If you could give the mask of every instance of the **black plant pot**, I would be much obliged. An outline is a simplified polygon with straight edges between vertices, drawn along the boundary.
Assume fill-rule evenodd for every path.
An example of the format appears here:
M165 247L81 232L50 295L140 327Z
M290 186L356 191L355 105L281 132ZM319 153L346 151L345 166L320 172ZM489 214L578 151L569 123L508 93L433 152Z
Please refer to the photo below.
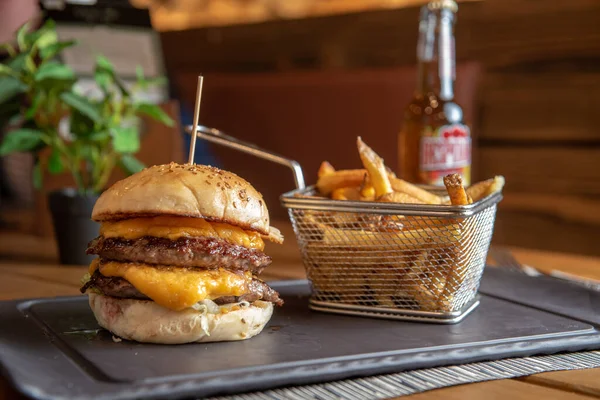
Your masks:
M51 192L48 196L49 206L53 220L53 224L59 252L60 263L68 265L82 265L89 264L95 256L85 254L88 243L98 235L99 231L99 224L91 220L91 213L98 196L83 195L79 194L76 189L68 188Z

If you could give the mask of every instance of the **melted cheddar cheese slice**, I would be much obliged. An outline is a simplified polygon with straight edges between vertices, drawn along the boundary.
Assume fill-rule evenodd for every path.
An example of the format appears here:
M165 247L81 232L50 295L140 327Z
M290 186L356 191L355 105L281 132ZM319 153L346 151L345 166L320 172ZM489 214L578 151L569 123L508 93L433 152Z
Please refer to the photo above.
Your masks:
M188 308L205 299L213 300L223 296L239 296L248 292L248 286L252 279L251 273L237 274L223 269L213 270L204 270L176 268L157 268L146 264L130 263L106 262L100 264L95 259L90 266L90 274L99 268L101 274L108 277L122 277L132 284L135 288L158 304L167 308L178 311Z
M100 229L100 234L107 238L116 237L127 239L136 239L145 236L159 237L174 240L184 237L210 237L223 239L230 243L252 249L264 250L264 242L259 232L247 231L229 224L209 222L203 219L167 216L144 218L135 218L119 221L109 222L102 222Z

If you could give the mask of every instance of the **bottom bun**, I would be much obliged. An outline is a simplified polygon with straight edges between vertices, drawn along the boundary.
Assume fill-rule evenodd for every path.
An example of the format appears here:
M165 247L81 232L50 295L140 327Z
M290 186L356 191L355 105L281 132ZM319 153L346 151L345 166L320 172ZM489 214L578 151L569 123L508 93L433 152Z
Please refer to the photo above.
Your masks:
M161 306L152 301L116 298L93 293L89 293L89 303L99 325L121 338L140 342L166 344L177 344L197 342L210 342L244 340L259 334L270 319L273 311L273 304L269 302L259 301L252 303L242 303L219 306L212 302L206 305L202 304L180 311L171 310Z

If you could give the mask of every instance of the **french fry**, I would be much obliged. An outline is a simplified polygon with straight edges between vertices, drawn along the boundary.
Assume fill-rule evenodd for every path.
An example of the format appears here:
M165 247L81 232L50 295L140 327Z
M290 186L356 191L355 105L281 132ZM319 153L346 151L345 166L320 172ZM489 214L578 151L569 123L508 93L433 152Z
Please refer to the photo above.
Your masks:
M376 200L382 202L393 203L416 204L420 204L424 203L421 200L402 192L394 192L383 195Z
M362 201L374 201L375 199L375 190L370 181L367 173L366 172L362 183L361 184L359 189Z
M452 205L465 205L469 204L468 198L462 183L462 179L460 175L456 174L452 174L444 177L443 181L448 193L450 197L450 201Z
M451 305L454 298L461 288L465 280L469 262L468 258L461 259L459 250L455 249L453 258L456 263L448 268L448 273L446 277L446 282L439 300L441 308L443 307L445 311L451 311Z
M319 291L324 291L334 293L338 295L342 295L356 292L365 281L367 270L364 275L354 274L348 274L348 268L340 268L340 263L330 259L326 259L320 262L316 259L309 267L307 273L308 278L311 280L313 287Z
M497 176L493 178L483 181L477 183L472 185L466 189L466 193L475 201L480 200L494 193L502 190L505 184L505 180L503 176Z
M361 200L361 195L359 187L343 187L334 190L331 194L331 198L335 200Z
M392 244L398 249L403 250L415 250L419 251L430 248L447 247L459 241L461 232L459 228L452 225L448 226L424 228L425 229L399 230L390 232L385 230L371 231L356 229L342 229L321 225L320 228L323 234L322 240L324 244L334 247L355 247L359 246L361 250L376 251L382 251L390 248Z
M369 175L370 180L375 190L376 197L380 197L393 191L383 159L376 154L371 148L364 143L359 136L357 139L357 145L360 157L363 164Z
M376 301L379 306L386 307L394 307L394 303L389 290L386 290L392 277L388 275L387 271L382 274L380 265L373 265L370 272L366 275L367 293L368 297L373 297L372 301Z
M396 232L404 230L405 226L403 222L405 217L400 215L386 215L380 216L374 215L370 217L371 230L381 232Z
M305 220L309 226L312 232L317 232L318 234L319 240L322 240L322 229L327 228L331 229L338 228L345 228L347 229L358 228L362 222L361 216L357 214L349 214L334 212L330 212L312 211L306 210L304 216Z
M403 220L402 218L403 229L407 230L416 229L424 229L434 227L440 227L449 225L454 223L455 221L448 219L443 219L438 217L434 218L426 216L406 216Z
M375 201L375 191L374 187L370 186L368 186L360 191L361 196L360 200L365 201Z
M320 166L317 173L318 178L320 178L326 175L329 175L335 172L335 168L328 162L327 161L323 161Z
M422 277L420 278L415 278L415 280L405 285L409 292L419 305L420 310L433 312L440 310L439 299L441 294L444 289L444 281L430 280L426 277Z
M319 178L316 185L318 191L323 195L329 196L335 189L346 187L359 187L364 179L364 174L367 172L363 169L357 169L353 170L339 170L329 174L327 174Z
M439 267L439 261L434 252L425 250L418 253L415 259L411 263L410 271L406 276L402 284L406 289L408 294L416 300L421 310L428 311L439 311L439 299L444 289L445 279L443 272Z
M354 265L346 260L347 256L347 252L343 250L332 251L328 246L318 242L312 242L307 245L306 250L310 252L311 258L307 265L307 276L312 281L313 287L319 291L324 291L339 295L351 293L356 293L366 281L366 277L371 270L363 265Z
M452 256L448 257L453 261L447 266L446 283L440 299L440 305L446 311L453 311L452 304L457 293L462 290L466 280L473 260L477 253L473 251L473 232L466 225L462 231L460 239L453 245L448 247L444 252Z
M392 187L395 192L399 192L407 194L417 199L421 200L421 204L441 204L442 200L440 197L404 180L395 177L390 179Z

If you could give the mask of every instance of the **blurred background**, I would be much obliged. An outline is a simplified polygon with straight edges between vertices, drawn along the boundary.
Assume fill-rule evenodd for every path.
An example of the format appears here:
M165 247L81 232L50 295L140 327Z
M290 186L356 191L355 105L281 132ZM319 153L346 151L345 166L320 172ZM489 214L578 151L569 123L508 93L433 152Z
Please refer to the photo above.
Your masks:
M61 60L76 72L81 87L90 91L95 53L101 53L110 58L118 74L127 82L141 65L148 76L166 76L167 85L139 94L147 101L159 105L176 123L170 126L147 120L143 126L138 158L147 165L186 160L189 141L181 127L191 122L198 74L205 76L200 122L301 162L309 185L315 182L317 167L325 159L338 168L360 168L360 162L355 147L356 136L362 136L394 169L398 164L397 136L416 85L416 50L420 6L426 2L415 0L130 0L0 0L0 42L10 41L18 27L30 19L39 27L47 17L55 20L60 40L77 39L81 44L64 52ZM507 181L498 213L493 243L497 244L600 256L600 131L597 126L600 98L600 2L594 0L483 0L460 1L455 28L457 69L456 100L462 107L473 136L473 182L502 174ZM53 233L46 197L48 191L71 185L69 174L45 174L43 190L35 191L31 182L34 158L26 153L7 155L1 159L0 219L3 230L36 237L51 237ZM197 141L196 162L221 166L249 180L264 194L273 219L286 219L286 212L279 204L278 195L295 188L290 170L236 152ZM115 170L110 182L123 177L122 172Z

